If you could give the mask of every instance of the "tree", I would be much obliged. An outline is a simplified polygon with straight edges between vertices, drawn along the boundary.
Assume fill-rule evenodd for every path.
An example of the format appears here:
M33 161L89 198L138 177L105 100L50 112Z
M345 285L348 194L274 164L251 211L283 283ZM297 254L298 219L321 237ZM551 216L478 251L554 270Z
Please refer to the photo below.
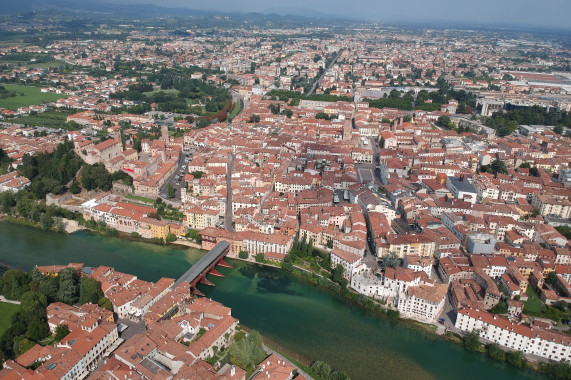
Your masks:
M29 290L28 280L25 272L20 269L13 269L6 271L2 277L0 277L0 294L4 295L6 298L14 300L19 299L23 294Z
M488 346L488 355L493 359L499 361L505 361L506 357L506 353L502 350L498 344L493 343Z
M168 194L169 198L173 199L175 196L175 191L171 183L169 183L168 186Z
M261 263L263 263L265 257L263 253L259 253L255 255L255 258L256 262Z
M177 236L173 233L169 233L166 238L166 243L168 244L173 242L177 240Z
M49 327L45 319L35 317L28 323L28 328L25 336L34 341L39 341L43 339L48 336L49 336L50 332Z
M64 268L60 273L58 277L59 281L59 289L57 295L58 300L69 305L75 304L79 298L79 289L77 285L78 281L76 272L70 268Z
M40 225L42 230L46 231L51 227L53 223L53 219L47 214L41 214L40 219Z
M340 265L338 265L333 269L332 274L332 280L340 285L343 290L348 285L348 281L344 276L344 267Z
M23 294L21 298L20 313L25 320L29 320L33 318L40 318L40 319L45 317L45 307L47 307L47 297L39 292L30 291Z
M519 351L515 351L510 353L509 353L507 357L507 362L514 366L518 368L522 368L526 366L527 365L527 361L523 355L523 352Z
M541 371L553 377L561 379L567 379L567 380L571 379L571 365L566 360L562 360L558 363L553 364L549 363L541 363Z
M259 115L253 114L252 114L249 119L248 123L257 123L261 121L259 120L261 120Z
M388 267L395 268L399 266L400 266L401 260L396 252L392 251L386 256L382 258L382 263L385 268Z
M506 314L508 310L508 306L505 300L500 300L500 302L489 311L493 314Z
M70 332L70 331L67 325L63 324L61 324L57 326L55 330L55 341L59 342L60 341L67 336Z
M199 129L207 127L210 123L208 119L204 118L201 118L197 123L197 128L199 128Z
M557 283L557 273L554 271L551 272L550 271L546 278L545 282L546 282L551 285L555 286Z
M61 217L55 217L54 220L54 227L56 232L61 233L65 232L65 226Z
M98 301L97 303L98 305L99 306L110 311L113 311L113 306L111 302L108 298L104 297L101 297Z
M495 174L499 173L502 174L506 174L508 173L507 168L505 164L502 160L498 159L495 159L490 165L490 166Z
M80 280L79 301L80 304L84 304L89 303L96 304L103 295L98 281L92 278L88 277L82 276Z
M72 194L77 194L81 192L81 189L79 183L76 181L74 181L70 187L69 189Z
M322 361L315 361L311 366L311 368L316 375L321 379L329 379L329 377L331 373L331 367L326 363Z
M470 351L480 351L481 344L480 341L479 336L479 332L476 330L474 330L470 332L463 338L463 344L466 349Z
M14 193L10 191L0 192L0 212L2 213L9 214L11 211L12 207L16 206L16 199Z
M237 333L235 337L234 342L228 349L228 353L231 363L239 366L244 369L255 366L267 357L267 355L263 348L261 335L254 330L252 330L246 339L243 334Z
M244 251L240 251L239 253L239 257L240 259L244 259L244 260L248 258L248 253Z
M562 125L558 125L554 127L553 132L559 135L562 135L563 133L563 127Z

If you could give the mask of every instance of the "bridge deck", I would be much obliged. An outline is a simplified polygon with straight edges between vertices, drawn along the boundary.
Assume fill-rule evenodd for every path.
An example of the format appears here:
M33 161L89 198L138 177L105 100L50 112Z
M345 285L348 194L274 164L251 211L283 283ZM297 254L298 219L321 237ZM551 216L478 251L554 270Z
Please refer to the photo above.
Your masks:
M175 286L184 281L185 281L191 284L211 265L221 258L225 253L230 246L229 242L221 241L207 253L175 282Z

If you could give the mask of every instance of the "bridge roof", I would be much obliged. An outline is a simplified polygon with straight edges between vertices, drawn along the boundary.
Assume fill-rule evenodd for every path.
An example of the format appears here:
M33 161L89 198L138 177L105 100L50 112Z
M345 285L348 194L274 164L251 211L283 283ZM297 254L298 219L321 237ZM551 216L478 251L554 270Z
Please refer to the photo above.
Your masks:
M221 241L207 253L196 263L175 282L175 286L184 281L192 284L196 278L200 276L202 272L206 270L211 264L215 262L223 256L226 251L230 246L229 242Z

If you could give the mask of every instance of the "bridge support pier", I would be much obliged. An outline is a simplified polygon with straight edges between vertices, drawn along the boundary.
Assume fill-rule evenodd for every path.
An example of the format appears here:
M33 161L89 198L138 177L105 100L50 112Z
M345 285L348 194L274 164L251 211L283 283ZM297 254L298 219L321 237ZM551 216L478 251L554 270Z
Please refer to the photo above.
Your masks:
M220 260L217 265L227 268L233 269L234 268L223 260Z
M204 284L205 285L212 286L216 286L215 284L209 281L206 277L202 277L202 280L201 278L200 283Z
M215 276L224 278L225 276L220 273L213 268L209 271L209 274L211 274Z

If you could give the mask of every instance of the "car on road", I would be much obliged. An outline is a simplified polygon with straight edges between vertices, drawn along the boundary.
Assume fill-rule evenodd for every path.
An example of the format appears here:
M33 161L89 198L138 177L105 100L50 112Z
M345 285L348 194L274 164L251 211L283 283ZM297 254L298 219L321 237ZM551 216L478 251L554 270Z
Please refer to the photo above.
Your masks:
M442 324L446 323L445 322L445 318L439 318L438 321Z

